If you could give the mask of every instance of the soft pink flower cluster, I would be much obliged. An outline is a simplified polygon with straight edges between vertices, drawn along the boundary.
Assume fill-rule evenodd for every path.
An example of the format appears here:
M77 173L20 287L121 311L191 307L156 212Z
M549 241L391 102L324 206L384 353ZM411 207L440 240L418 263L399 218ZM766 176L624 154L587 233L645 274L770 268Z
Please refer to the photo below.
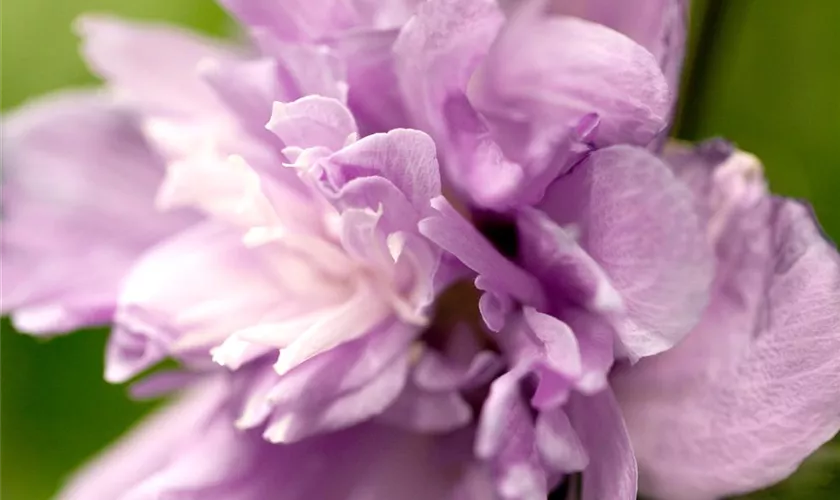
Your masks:
M168 357L180 363L177 371L156 373L133 386L139 397L178 392L173 401L73 478L59 498L78 500L541 499L552 493L587 500L634 500L638 491L662 499L703 500L753 490L782 479L840 428L840 258L803 204L769 194L757 159L717 139L693 146L666 142L684 50L687 2L680 0L307 0L220 0L249 35L242 45L207 39L172 28L91 16L78 21L85 59L105 83L103 89L64 94L35 103L3 118L2 307L21 331L47 336L87 326L111 324L105 379L125 383Z

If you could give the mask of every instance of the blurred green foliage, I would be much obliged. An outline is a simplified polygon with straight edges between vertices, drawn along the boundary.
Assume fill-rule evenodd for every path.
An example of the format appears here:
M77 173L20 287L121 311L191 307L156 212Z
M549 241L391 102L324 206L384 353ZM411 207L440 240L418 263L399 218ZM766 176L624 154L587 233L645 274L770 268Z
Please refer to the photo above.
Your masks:
M723 0L727 4L701 53L692 50L688 63L691 95L684 95L683 112L676 134L689 140L722 135L763 159L773 187L777 192L810 199L829 235L840 240L840 203L831 198L840 186L840 155L833 151L840 127L840 1L787 2L779 0ZM40 500L49 498L69 472L118 435L151 406L128 401L123 387L108 386L102 379L105 331L87 331L45 342L15 334L6 320L2 322L0 417L0 497L11 500ZM3 0L2 5L2 110L7 110L28 99L62 87L94 83L77 54L77 42L71 31L71 21L82 12L108 12L135 18L175 22L221 36L231 29L225 14L210 0ZM750 500L824 500L840 498L840 445L820 450L792 478L764 492L749 496ZM700 28L711 1L695 0L693 26Z
M678 135L693 140L714 136L723 136L733 141L742 149L756 154L764 163L773 190L784 195L805 198L813 204L826 231L836 242L840 237L840 204L834 196L840 187L840 154L833 150L840 135L840 2L830 1L800 2L745 0L711 2L700 0L695 2L695 27L702 22L709 4L725 4L715 31L708 34L711 41L702 43L712 49L702 75L687 73L700 81L694 92L683 96L683 109L691 112L684 116Z

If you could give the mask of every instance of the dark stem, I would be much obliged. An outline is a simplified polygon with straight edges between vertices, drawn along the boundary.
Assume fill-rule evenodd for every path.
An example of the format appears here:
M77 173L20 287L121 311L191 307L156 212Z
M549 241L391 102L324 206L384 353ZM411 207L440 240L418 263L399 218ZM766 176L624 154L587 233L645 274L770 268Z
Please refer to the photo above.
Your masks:
M682 100L683 102L676 136L685 139L696 140L700 132L701 118L706 104L709 90L709 85L712 79L715 62L721 48L724 44L725 33L724 26L726 22L728 8L733 2L726 0L708 0L699 34L692 66L689 75L689 79L685 87Z

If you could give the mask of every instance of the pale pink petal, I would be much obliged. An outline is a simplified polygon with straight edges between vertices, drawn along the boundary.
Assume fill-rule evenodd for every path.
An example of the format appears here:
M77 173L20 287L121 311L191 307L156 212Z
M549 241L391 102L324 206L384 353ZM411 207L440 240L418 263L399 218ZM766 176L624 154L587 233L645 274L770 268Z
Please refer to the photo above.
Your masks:
M77 30L83 39L82 51L88 63L95 72L105 79L118 95L144 111L168 114L200 114L208 115L220 109L220 103L210 88L200 77L198 69L200 61L207 59L226 61L240 57L233 48L219 41L213 41L174 27L154 24L125 21L105 16L87 16L77 20Z
M154 210L154 193L163 177L163 163L144 140L134 117L125 110L114 105L108 95L81 92L52 97L9 114L3 120L3 168L2 265L3 313L11 312L20 330L36 333L55 333L110 322L116 300L119 282L139 255L158 241L197 221L196 215L184 211L163 215Z
M441 180L436 154L435 144L429 136L419 131L407 129L397 129L384 134L376 134L364 138L352 144L331 156L328 161L327 173L336 186L343 186L351 180L363 176L379 176L385 178L398 188L421 214L429 210L431 199L441 195Z
M114 331L109 341L106 378L111 381L124 381L167 355L209 366L210 348L221 343L237 330L265 319L289 302L286 292L271 280L271 274L256 254L242 244L240 233L207 222L166 241L145 255L134 267L122 286ZM225 295L219 296L219 290L225 290Z
M353 2L342 0L289 0L280 2L271 0L221 0L220 3L249 28L261 28L267 30L280 39L294 41L306 41L315 40L338 30L347 29L359 24L363 21Z
M354 118L348 109L339 101L332 98L312 95L303 97L290 103L275 102L267 128L279 137L286 146L300 147L304 149L321 146L336 152L354 139L357 132Z

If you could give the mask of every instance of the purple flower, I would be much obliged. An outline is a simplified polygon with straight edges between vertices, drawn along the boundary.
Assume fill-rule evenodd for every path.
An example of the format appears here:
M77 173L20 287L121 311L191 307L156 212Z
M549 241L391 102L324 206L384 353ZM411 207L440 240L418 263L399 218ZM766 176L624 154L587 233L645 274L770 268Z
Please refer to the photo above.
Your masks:
M806 205L768 194L757 158L734 150L725 143L714 141L692 148L677 145L664 153L678 175L695 193L697 209L706 222L708 239L715 249L717 263L711 301L700 322L682 343L667 352L616 372L612 380L632 436L644 490L663 498L709 499L758 489L790 475L807 455L828 440L840 429L840 333L840 258L835 248L825 239Z
M105 81L104 92L67 97L7 116L4 139L9 175L4 181L3 303L21 329L46 334L112 321L104 378L125 382L167 357L180 362L180 370L152 375L132 387L140 398L178 391L175 401L71 481L61 498L236 498L244 500L326 498L539 499L579 471L582 499L634 499L638 489L665 498L706 498L755 489L781 478L840 427L837 417L839 258L798 204L767 196L755 161L715 141L697 148L661 147L673 108L684 41L685 2L652 0L633 12L610 2L451 0L372 2L223 0L250 35L244 47L213 42L174 29L91 17L78 22L89 64Z

